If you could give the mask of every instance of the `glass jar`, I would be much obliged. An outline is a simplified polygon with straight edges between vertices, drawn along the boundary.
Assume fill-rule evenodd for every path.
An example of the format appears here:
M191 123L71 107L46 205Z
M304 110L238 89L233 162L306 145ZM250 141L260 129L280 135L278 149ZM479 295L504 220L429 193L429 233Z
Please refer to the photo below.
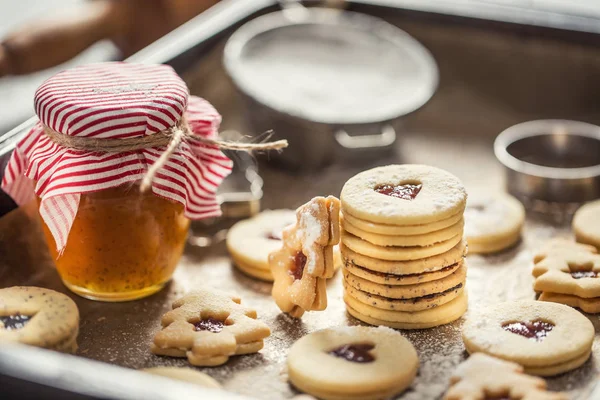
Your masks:
M141 298L157 292L170 280L183 251L190 222L184 215L184 205L154 195L149 191L141 194L138 185L124 185L113 188L81 195L80 204L63 252L57 252L55 241L47 225L42 221L47 244L55 261L58 272L64 283L70 290L85 298L104 301L123 301Z

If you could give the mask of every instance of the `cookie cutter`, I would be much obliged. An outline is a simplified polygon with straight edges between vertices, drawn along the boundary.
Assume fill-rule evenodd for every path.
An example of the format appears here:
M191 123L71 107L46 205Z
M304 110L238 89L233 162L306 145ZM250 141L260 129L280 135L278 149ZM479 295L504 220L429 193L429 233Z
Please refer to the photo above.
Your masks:
M582 203L600 198L600 127L589 123L566 120L536 120L517 124L501 132L497 137L494 144L494 151L497 158L505 167L506 187L509 193L520 199L528 208L544 212L557 213L561 212L570 214Z

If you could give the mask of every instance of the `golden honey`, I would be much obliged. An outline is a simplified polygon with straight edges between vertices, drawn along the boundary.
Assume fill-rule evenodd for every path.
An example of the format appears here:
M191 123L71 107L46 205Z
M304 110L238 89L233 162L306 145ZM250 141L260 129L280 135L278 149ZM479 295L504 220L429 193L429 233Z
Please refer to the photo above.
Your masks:
M65 247L61 254L56 251L55 241L46 224L42 222L47 243L56 264L57 269L65 285L74 292L84 297L96 300L111 301L120 301L131 300L147 296L161 289L170 279L182 254L188 233L189 221L184 215L184 205L156 196L150 192L140 193L138 185L125 185L92 193L82 194L79 207Z

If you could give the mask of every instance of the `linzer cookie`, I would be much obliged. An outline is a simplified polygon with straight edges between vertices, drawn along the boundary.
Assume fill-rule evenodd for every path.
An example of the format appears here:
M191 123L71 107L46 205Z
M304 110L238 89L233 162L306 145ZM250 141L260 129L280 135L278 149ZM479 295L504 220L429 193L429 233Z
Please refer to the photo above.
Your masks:
M461 317L467 307L467 298L465 290L466 274L466 244L463 238L463 213L466 202L466 192L458 179L443 170L423 165L393 165L366 171L350 179L343 188L341 198L342 218L341 251L344 262L344 299L349 314L366 323L405 329L428 328L451 322Z
M303 337L292 346L288 354L287 366L290 382L298 389L322 399L332 400L345 399L384 399L402 392L414 381L419 365L418 356L412 344L399 333L383 327L377 328L355 326L332 328L315 332Z
M588 244L600 249L600 201L591 202L584 205L577 210L573 218L572 227L578 242Z
M560 303L579 308L588 313L600 313L600 256L593 247L576 243L556 242L554 246L548 245L534 257L534 266L532 273L535 278L534 291L541 292L540 300Z
M77 338L79 330L79 312L75 303L66 295L47 289L35 287L23 287L0 288L0 341L10 341L70 353L74 353L77 349Z
M503 194L492 196L469 197L465 213L465 234L471 253L484 254L497 252L513 246L519 241L525 217L525 211L523 206L518 200L511 196Z
M327 305L326 290L325 284L327 279L332 277L335 271L334 265L333 248L339 241L339 200L331 196L327 198L316 197L296 210L297 223L284 229L282 235L282 247L269 255L269 263L274 279L272 295L280 309L294 317L300 318L305 311L316 311L325 309Z
M523 367L515 363L509 362L480 353L472 355L455 370L450 379L450 387L443 400L501 399L546 400L568 400L568 396L563 393L546 391L546 382L541 378L529 376L523 373Z
M249 219L238 222L228 231L226 243L234 265L240 270L250 276L267 281L273 281L273 276L270 269L268 258L269 254L278 250L282 247L282 237L283 229L296 221L296 212L292 210L266 210ZM334 267L336 271L341 265L341 259L338 246L334 246Z
M243 306L239 297L229 295L215 290L205 289L199 289L184 296L173 303L173 309L165 314L161 319L162 329L155 336L152 346L152 352L158 355L177 357L187 357L190 364L198 366L216 366L228 362L229 356L254 353L262 349L264 344L262 340L270 335L270 330L267 325L257 319L257 314L255 310Z
M525 300L497 304L474 313L470 314L463 328L463 339L468 353L482 352L509 361L515 362L523 366L526 373L541 376L550 376L560 374L579 367L590 357L595 332L592 324L585 316L565 305L539 301Z
M296 221L295 210L270 210L264 211L249 219L238 222L228 231L226 242L228 250L232 258L234 265L247 274L264 280L273 281L269 266L268 257L270 253L280 249L282 245L282 230Z

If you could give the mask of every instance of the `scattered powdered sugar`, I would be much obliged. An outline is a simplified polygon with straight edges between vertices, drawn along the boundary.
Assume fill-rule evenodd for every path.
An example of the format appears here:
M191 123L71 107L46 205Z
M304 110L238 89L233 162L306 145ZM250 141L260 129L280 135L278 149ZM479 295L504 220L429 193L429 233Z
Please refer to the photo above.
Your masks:
M309 212L303 212L300 217L297 235L307 244L303 246L303 251L310 254L305 254L307 257L306 265L305 267L309 273L313 273L316 268L316 257L313 250L313 245L323 233L323 224L318 220L316 216L319 212L319 205L313 202L309 207Z

